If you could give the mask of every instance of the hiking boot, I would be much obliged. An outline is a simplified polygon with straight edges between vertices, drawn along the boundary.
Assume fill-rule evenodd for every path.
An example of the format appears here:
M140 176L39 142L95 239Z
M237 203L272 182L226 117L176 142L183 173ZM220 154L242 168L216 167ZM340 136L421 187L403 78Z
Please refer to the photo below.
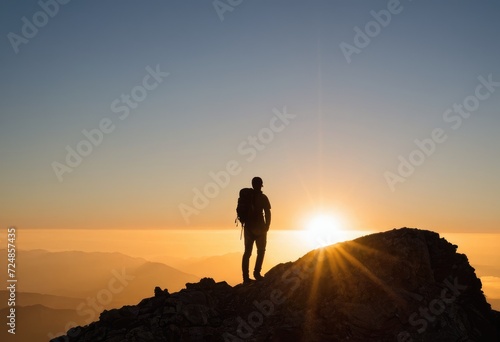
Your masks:
M264 277L259 273L254 273L254 276L255 280L259 281L264 279Z
M244 278L243 280L243 284L250 284L254 282L255 282L255 280L248 278Z

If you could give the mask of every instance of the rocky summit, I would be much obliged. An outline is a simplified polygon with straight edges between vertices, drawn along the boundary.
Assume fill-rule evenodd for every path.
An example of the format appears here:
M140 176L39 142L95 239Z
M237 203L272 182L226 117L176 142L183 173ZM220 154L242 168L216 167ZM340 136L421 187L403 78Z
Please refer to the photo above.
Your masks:
M102 312L99 320L87 326L69 329L67 335L51 340L55 342L66 341L110 342L131 341L367 341L438 341L443 342L500 341L500 313L492 310L481 289L481 283L465 255L457 253L457 247L434 232L407 228L403 228L367 236L312 251L296 261L277 265L266 274L264 280L246 285L232 286L206 278L197 283L187 283L185 289L173 294L156 287L153 297L144 299L137 305Z

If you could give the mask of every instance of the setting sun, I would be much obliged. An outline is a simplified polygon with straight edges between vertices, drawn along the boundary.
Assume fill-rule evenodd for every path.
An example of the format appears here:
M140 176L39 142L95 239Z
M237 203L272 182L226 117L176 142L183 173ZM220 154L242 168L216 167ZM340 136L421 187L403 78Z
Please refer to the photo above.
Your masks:
M305 228L307 237L315 248L323 247L345 240L344 220L337 215L324 213L320 213L313 216L306 221Z

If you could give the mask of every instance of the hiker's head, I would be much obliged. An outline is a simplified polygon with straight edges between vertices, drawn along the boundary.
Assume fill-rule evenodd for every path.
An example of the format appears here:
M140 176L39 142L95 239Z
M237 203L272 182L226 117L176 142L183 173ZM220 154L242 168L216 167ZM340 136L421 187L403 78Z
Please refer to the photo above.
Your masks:
M253 189L257 190L261 190L261 189L263 186L263 180L259 177L254 177L252 180L252 185Z

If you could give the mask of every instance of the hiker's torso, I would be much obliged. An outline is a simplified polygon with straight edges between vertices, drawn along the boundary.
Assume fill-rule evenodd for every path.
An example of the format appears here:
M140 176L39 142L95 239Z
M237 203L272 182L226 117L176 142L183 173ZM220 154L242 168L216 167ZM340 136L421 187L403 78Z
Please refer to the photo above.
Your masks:
M271 208L269 200L267 196L260 191L254 191L254 196L253 200L254 210L254 215L248 219L245 226L249 228L265 228L264 210Z

